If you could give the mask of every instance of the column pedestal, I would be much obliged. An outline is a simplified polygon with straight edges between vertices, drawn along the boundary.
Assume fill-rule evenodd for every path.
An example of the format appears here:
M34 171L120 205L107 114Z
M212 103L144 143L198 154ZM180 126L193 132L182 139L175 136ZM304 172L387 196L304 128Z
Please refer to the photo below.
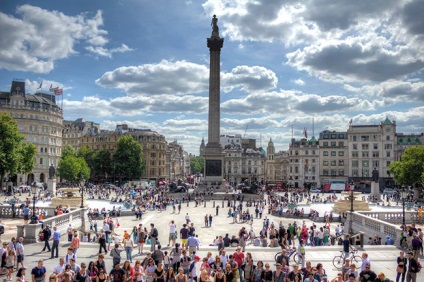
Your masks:
M51 198L56 197L56 180L55 178L51 179L49 178L47 181L47 188L50 193L51 193Z
M380 190L379 187L379 183L372 181L371 184L371 195L373 198L373 200L371 201L375 202L374 197L375 199L376 197L378 202L381 198Z

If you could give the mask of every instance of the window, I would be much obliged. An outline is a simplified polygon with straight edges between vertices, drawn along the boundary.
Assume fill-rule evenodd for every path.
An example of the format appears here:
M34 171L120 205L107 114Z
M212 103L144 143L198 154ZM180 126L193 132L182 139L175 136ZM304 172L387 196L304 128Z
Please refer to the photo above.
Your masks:
M358 158L358 154L359 155L357 151L352 151L352 158Z
M391 150L392 148L392 144L385 144L384 146L384 150L385 149Z
M43 158L40 158L40 160L39 164L42 165L43 163Z
M156 158L156 153L152 152L150 155L151 158Z
M369 149L369 145L367 144L362 144L362 150L368 150Z
M352 136L352 141L357 141L357 136L353 135L355 136Z
M332 160L331 162L331 166L336 166L336 160Z
M323 166L328 166L329 163L328 160L324 160L323 162Z
M305 155L308 155L308 150L305 150Z
M365 135L361 136L361 141L369 141L369 136L368 135Z
M377 158L379 157L379 152L377 151L373 151L372 153L372 157Z
M365 157L363 158L368 157L369 157L369 152L362 152L362 157Z
M373 149L376 150L378 149L378 144L376 143L373 144Z
M373 140L379 140L379 135L373 135Z
M312 155L315 155L316 154L314 149L312 152Z
M324 169L323 171L323 175L326 176L328 176L329 172L327 169Z
M369 165L369 161L362 161L362 167L368 167Z
M155 166L155 161L153 160L151 160L150 163L151 166Z
M326 147L328 146L328 142L323 142L323 146Z
M335 151L331 151L331 156L336 156L337 154L337 152Z
M391 156L391 152L389 151L387 151L386 154L387 157L390 157Z
M339 147L343 147L344 146L344 142L343 141L339 141Z
M315 163L315 159L312 159L312 163Z
M295 173L298 173L299 169L298 166L295 166Z
M344 176L344 170L343 169L339 169L338 172L339 177L340 176Z
M337 135L335 134L331 134L331 139L336 139L337 137Z
M344 156L344 151L339 151L338 154L340 156Z
M354 177L358 177L358 170L352 170L352 176Z
M390 135L387 135L386 137L386 141L390 141Z
M357 144L353 144L353 150L357 150L358 148Z
M344 160L340 160L338 161L339 165L340 166L344 166Z
M329 134L324 134L324 139L329 139Z
M336 176L337 175L337 171L334 169L335 170L331 170L331 176Z
M328 151L324 151L323 154L323 156L328 156Z
M386 166L389 167L391 162L389 161L387 161Z
M337 141L332 141L331 144L332 147L335 147L337 143L335 142Z
M374 168L379 167L379 160L373 160L372 163L372 167Z

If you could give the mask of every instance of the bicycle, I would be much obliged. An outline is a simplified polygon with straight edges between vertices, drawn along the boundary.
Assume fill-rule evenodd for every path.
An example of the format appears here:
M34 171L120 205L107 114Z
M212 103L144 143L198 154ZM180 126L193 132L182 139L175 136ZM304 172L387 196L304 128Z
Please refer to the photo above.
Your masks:
M336 269L341 270L345 261L346 258L349 258L352 265L352 263L354 263L357 270L358 269L361 267L362 263L363 260L361 256L357 255L358 250L354 249L356 250L349 252L349 257L346 257L346 255L343 251L339 251L341 252L341 255L333 257L333 264Z
M293 255L293 258L294 262L299 263L297 264L301 263L301 261L298 256L297 251L296 249L288 249L286 250L286 254L288 257L290 262L290 259ZM275 262L277 262L277 258L283 253L281 251L276 253L274 258L275 260Z

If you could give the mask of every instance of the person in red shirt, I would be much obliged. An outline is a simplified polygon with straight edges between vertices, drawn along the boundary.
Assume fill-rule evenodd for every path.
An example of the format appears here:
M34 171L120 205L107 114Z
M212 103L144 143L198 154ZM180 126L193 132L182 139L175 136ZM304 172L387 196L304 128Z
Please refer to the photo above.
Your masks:
M243 282L242 267L244 265L245 261L245 257L243 251L242 253L242 248L239 246L238 246L235 253L233 255L234 259L238 265L239 276L240 278L240 282Z

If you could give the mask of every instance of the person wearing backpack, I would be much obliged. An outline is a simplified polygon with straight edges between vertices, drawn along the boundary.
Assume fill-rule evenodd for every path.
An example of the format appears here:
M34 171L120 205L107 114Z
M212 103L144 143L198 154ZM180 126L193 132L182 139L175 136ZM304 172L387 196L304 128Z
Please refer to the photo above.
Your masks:
M409 251L408 254L409 261L407 277L406 281L409 282L416 282L416 278L417 274L420 270L420 269L417 262L414 258L414 256L413 252Z
M151 225L150 237L151 245L151 252L153 253L155 251L157 238L158 238L158 232L157 228L155 228L153 223L149 224Z

